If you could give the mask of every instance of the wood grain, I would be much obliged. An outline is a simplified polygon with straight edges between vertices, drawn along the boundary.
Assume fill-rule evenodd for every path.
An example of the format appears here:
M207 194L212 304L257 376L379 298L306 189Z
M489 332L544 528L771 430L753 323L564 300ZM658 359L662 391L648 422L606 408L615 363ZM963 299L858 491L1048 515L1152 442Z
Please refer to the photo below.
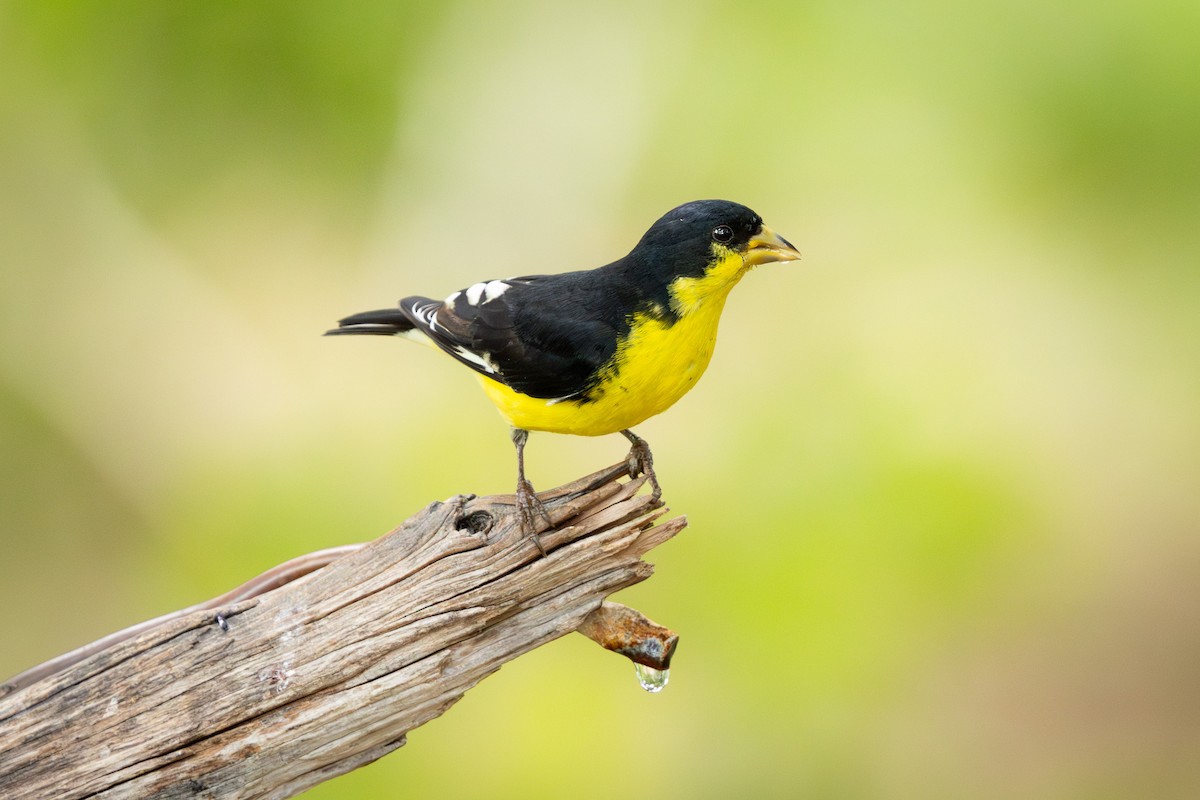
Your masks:
M518 655L572 631L611 593L647 578L653 569L640 557L686 526L682 516L656 525L665 508L646 494L637 494L643 480L622 481L627 469L623 463L542 495L554 525L540 534L546 558L519 528L512 496L461 496L429 506L390 533L268 593L219 608L188 611L87 655L0 698L0 798L283 798L372 761L403 745L408 732L444 712L475 684Z

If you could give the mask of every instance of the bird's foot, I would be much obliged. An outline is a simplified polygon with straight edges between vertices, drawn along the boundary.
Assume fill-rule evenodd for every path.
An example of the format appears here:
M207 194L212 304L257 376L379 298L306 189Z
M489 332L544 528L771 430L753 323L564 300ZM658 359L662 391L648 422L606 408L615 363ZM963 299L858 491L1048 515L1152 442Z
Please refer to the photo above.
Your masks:
M545 507L538 497L531 483L527 480L522 479L518 481L515 497L517 507L523 529L532 540L542 556L548 555L540 540L539 533L539 523L543 523L546 528L552 527L553 523Z
M644 474L651 486L653 499L657 501L661 498L662 492L653 467L653 457L649 445L645 440L629 431L621 432L630 440L631 446L627 459L629 474L633 479Z

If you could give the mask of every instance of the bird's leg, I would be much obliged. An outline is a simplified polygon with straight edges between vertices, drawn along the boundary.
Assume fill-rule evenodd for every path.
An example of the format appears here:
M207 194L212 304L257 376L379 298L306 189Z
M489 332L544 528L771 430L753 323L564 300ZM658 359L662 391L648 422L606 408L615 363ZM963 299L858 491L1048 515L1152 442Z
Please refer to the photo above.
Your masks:
M538 498L532 484L526 479L524 469L524 450L529 431L514 427L511 432L511 438L517 452L518 472L518 480L515 495L516 503L522 526L543 556L547 554L538 536L537 517L541 517L549 528L553 524L545 508Z
M631 448L627 457L631 477L642 475L646 476L652 488L652 497L656 500L660 499L662 492L653 467L653 457L648 443L629 429L619 431L631 442Z

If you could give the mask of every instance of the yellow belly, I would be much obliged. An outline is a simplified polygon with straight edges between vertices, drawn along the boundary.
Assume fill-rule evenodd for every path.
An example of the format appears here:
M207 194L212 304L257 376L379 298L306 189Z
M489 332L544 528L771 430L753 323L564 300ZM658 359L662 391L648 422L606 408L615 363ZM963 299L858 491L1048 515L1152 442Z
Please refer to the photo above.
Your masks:
M667 409L695 385L708 365L714 349L720 315L726 293L722 292L717 296L709 296L703 305L686 314L670 326L655 318L641 315L634 319L629 337L620 344L612 362L591 401L584 403L570 401L554 402L522 395L491 379L479 376L484 390L510 424L518 428L590 436L609 434L630 428Z

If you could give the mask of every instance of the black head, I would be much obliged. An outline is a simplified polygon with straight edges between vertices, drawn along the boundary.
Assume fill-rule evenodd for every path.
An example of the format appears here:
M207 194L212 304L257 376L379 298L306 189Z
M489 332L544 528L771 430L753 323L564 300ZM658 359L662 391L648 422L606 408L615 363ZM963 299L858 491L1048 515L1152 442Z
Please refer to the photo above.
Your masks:
M713 257L715 245L738 252L744 251L753 236L762 229L763 222L760 216L747 207L737 203L721 200L702 200L686 203L670 211L653 224L632 252L653 261L671 261L675 275L701 274Z
M643 236L626 261L648 279L661 284L669 283L678 277L699 277L718 261L732 254L740 255L746 268L774 261L791 261L801 257L792 245L765 226L760 216L742 204L721 200L701 200L684 204L665 214Z

